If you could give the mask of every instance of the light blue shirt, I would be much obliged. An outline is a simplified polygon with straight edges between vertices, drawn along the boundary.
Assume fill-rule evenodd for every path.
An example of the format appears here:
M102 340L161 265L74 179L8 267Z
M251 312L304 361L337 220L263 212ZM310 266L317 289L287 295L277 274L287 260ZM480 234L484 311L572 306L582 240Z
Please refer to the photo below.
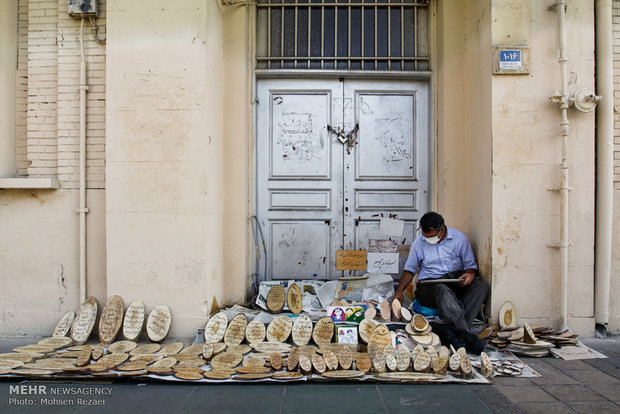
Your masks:
M444 274L455 271L478 268L469 242L466 236L459 231L448 227L446 238L439 243L433 245L426 242L424 236L420 235L413 243L406 263L404 269L414 274L419 272L418 277L419 280L436 278L442 277Z

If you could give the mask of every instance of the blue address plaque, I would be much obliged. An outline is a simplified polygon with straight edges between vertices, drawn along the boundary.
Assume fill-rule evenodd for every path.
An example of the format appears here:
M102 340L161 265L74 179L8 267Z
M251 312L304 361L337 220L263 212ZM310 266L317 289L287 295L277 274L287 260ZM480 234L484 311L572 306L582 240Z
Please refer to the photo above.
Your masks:
M499 70L518 70L522 69L523 65L522 56L522 51L518 49L499 49Z

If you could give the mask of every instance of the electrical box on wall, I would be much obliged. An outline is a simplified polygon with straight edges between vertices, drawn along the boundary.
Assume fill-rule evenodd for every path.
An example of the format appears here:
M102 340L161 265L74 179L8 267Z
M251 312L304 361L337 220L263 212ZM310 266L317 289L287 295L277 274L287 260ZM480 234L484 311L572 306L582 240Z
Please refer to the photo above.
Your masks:
M70 16L75 17L92 16L96 17L98 15L97 0L69 0L68 7L68 12Z

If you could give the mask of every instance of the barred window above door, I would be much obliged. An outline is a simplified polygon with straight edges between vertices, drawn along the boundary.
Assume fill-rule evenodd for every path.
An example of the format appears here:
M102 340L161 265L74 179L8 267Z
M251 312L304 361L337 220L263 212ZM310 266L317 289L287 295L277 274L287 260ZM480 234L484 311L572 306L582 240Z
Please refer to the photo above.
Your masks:
M430 71L428 49L428 0L257 0L257 69L302 69L388 71Z

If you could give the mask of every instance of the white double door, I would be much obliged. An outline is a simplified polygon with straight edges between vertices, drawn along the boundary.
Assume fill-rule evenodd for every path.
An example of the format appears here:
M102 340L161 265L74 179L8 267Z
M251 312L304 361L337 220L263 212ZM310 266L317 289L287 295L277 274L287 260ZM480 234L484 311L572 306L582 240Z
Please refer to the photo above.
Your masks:
M381 216L405 220L404 235L394 240L407 244L413 242L419 218L428 208L428 85L424 81L284 80L260 80L257 87L256 188L257 217L264 238L267 254L262 254L258 268L260 280L278 279L337 278L343 274L336 270L336 250L368 249L368 238L379 238L378 230Z

